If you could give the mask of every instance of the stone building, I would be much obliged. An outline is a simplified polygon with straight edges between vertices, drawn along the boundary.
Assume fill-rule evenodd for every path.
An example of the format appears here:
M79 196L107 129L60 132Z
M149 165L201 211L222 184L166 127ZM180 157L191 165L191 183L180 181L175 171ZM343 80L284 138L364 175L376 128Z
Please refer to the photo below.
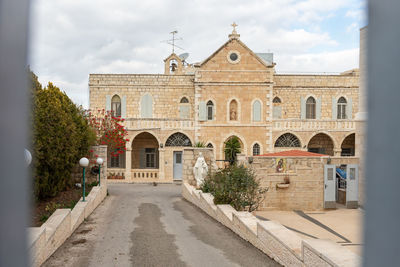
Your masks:
M240 36L234 28L227 41L218 49L202 62L190 64L183 58L173 53L164 60L165 66L164 74L91 74L89 78L90 98L90 106L91 110L104 109L113 111L115 115L125 118L124 124L128 131L130 140L125 155L108 161L108 172L123 174L126 181L148 181L171 182L182 178L183 149L202 142L213 151L216 160L224 160L224 143L233 136L239 137L242 154L249 155L256 155L292 149L297 149L334 156L354 156L356 152L354 115L358 112L359 102L358 98L359 70L351 70L335 75L319 75L280 74L275 71L275 64L272 53L255 53L240 40Z

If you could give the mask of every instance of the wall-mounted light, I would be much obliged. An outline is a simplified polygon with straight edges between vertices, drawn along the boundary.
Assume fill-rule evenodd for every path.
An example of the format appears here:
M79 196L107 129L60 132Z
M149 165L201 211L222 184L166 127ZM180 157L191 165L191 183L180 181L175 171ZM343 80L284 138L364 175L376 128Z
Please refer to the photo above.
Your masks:
M253 157L248 157L248 163L252 164L253 162Z
M163 143L160 143L160 148L163 148Z

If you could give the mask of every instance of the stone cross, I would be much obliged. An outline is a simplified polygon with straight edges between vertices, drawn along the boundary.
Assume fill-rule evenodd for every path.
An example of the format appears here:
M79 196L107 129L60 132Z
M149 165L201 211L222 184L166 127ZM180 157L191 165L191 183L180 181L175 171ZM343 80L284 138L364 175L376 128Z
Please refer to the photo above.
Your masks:
M230 25L234 28L233 29L232 33L235 34L236 34L236 27L238 26L234 21L233 24Z

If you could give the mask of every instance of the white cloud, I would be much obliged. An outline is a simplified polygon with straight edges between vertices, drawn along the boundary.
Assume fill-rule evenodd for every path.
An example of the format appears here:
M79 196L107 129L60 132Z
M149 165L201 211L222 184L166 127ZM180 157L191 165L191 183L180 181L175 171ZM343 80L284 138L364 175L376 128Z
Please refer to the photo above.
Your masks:
M352 69L356 68L359 64L359 50L358 48L352 49L330 52L314 53L310 53L295 55L279 54L275 55L275 61L277 62L276 69L277 73L306 73L315 72L320 73L327 72L325 73L343 72Z
M178 50L177 53L190 52L189 62L197 62L205 59L226 41L231 29L230 24L234 21L239 24L238 30L243 41L256 52L275 52L278 66L287 66L310 69L317 68L322 65L327 69L339 70L343 64L330 58L330 54L310 54L310 50L317 47L331 50L339 46L339 41L333 39L328 32L321 31L320 23L327 18L334 18L337 11L346 6L347 0L324 1L316 0L304 0L300 1L290 0L222 0L218 1L206 0L148 0L144 1L134 0L98 0L94 2L89 0L72 1L68 0L34 0L32 18L31 67L41 80L55 81L75 102L84 104L88 102L87 82L89 73L163 73L163 59L169 55L171 48L161 41L170 38L169 32L176 29L184 40L178 42L186 51ZM356 64L355 59L345 59L349 62ZM349 11L348 16L356 16ZM300 62L309 62L301 66Z

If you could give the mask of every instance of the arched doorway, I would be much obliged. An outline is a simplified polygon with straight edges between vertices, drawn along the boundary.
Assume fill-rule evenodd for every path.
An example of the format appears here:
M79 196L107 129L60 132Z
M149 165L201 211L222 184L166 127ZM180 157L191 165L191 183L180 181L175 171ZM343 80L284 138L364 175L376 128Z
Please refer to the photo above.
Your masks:
M308 151L311 152L333 156L334 156L334 144L332 140L328 135L323 133L319 133L312 137L308 144Z
M139 134L133 139L132 144L132 169L159 169L159 154L158 147L159 149L159 144L156 138L151 134L147 132L144 132Z
M349 135L343 140L341 147L341 156L355 156L355 135L354 133Z
M244 147L243 143L239 137L235 136L231 136L225 140L223 147L223 153L225 161L228 161L232 163L236 160L238 154L242 152Z
M173 165L172 172L172 176L174 180L182 180L183 168L183 147L192 147L192 143L188 136L182 133L178 132L169 136L165 143L166 149L169 150L168 154L173 157L172 158Z

